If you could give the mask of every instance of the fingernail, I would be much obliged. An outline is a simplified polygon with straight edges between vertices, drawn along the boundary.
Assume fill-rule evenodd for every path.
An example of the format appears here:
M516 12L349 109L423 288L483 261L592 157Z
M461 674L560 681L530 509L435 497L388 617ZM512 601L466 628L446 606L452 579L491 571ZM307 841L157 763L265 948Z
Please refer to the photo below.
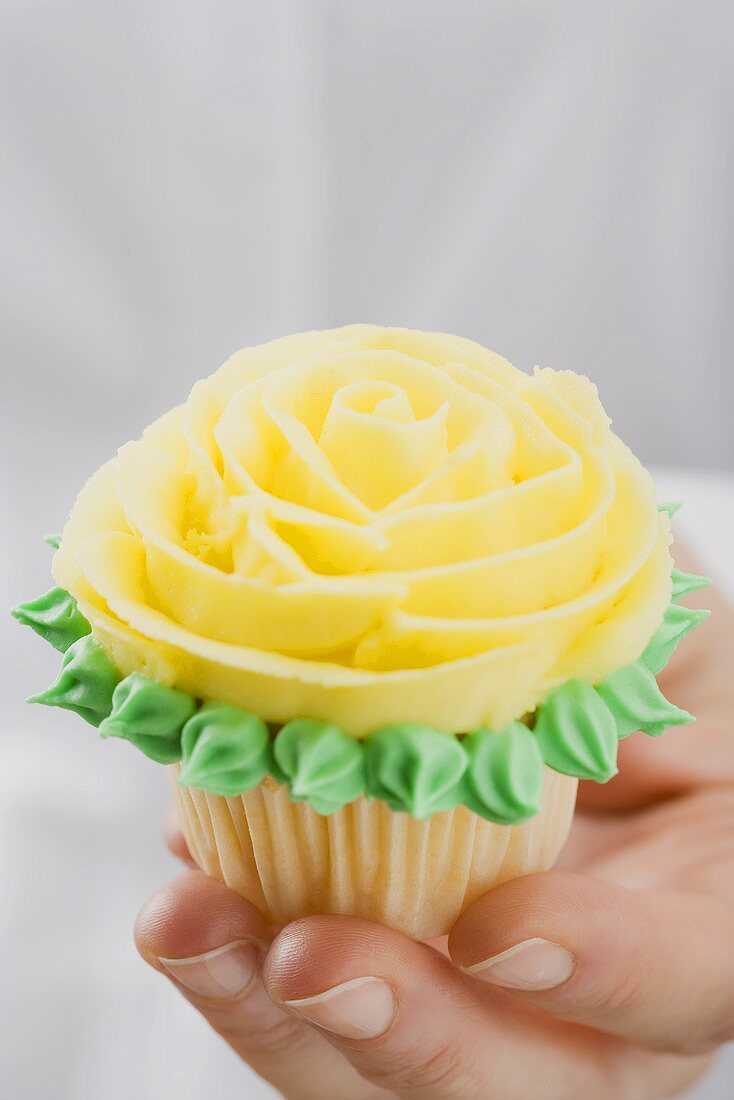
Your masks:
M287 1007L303 1018L335 1034L351 1039L374 1038L386 1031L394 1017L396 1004L394 993L387 983L375 977L362 977L343 983L312 997L284 1002Z
M566 948L541 938L534 938L522 942L499 954L465 968L465 972L481 980L503 987L522 990L542 990L554 988L569 978L575 967L575 958Z
M253 980L258 970L259 952L256 945L249 941L236 941L200 955L183 958L158 958L162 965L177 981L192 993L215 999L227 999L244 992Z

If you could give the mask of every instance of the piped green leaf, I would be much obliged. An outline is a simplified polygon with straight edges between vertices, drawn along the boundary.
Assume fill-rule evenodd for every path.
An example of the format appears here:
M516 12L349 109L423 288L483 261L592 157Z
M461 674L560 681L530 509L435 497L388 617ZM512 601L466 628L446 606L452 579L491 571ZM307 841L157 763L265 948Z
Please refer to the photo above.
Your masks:
M663 622L651 639L640 660L643 665L655 676L665 668L683 637L703 621L710 616L709 610L695 610L672 603L666 612Z
M166 686L136 672L129 675L119 683L114 692L111 712L100 725L99 733L103 737L118 737L129 741L147 756L157 762L167 764L178 761L181 756L181 731L185 723L195 713L196 704L193 698L185 692Z
M652 672L639 661L613 673L597 687L597 691L613 715L617 726L618 738L624 738L640 729L653 737L662 734L668 727L684 725L694 721L693 716L669 702L662 693Z
M674 601L678 601L688 595L711 584L711 580L707 577L686 573L675 568L672 572L672 581L673 587L672 596Z
M208 703L197 712L195 701L185 693L135 674L123 680L90 633L90 626L70 594L59 587L14 609L12 615L66 654L56 684L28 701L72 710L100 728L101 735L124 737L153 759L166 764L184 758L180 782L229 797L254 787L267 772L290 786L294 801L306 799L321 813L333 813L366 790L395 809L422 819L463 802L486 819L511 825L536 813L542 792L543 761L560 772L604 782L616 772L616 737L625 737L640 727L653 736L694 718L665 700L655 680L683 637L710 613L681 607L677 601L710 583L707 578L672 570L672 605L639 661L613 674L595 689L580 680L561 685L538 709L533 732L518 722L500 733L478 729L463 739L410 723L397 723L375 732L359 743L328 723L299 719L270 731L257 716L224 704ZM674 515L680 504L662 504L660 509ZM51 534L45 540L57 549L62 537Z
M494 732L484 729L474 731L463 740L462 745L468 758L468 766L461 781L462 801L474 812L488 820L502 824L515 824L533 816L539 810L543 786L544 764L537 739L523 723L515 722L502 732Z
M571 680L553 691L538 710L534 731L543 759L549 766L562 773L603 783L617 774L617 732L615 720L609 709L591 685L581 680Z
M75 599L64 589L56 587L33 600L18 605L11 610L12 616L20 623L29 627L60 652L66 652L72 644L91 632L90 624L78 609Z
M335 725L302 717L287 723L276 736L273 748L275 761L290 784L291 797L295 801L307 800L318 813L330 814L357 798L364 790L363 754L360 743L347 735Z
M190 786L221 796L232 797L254 788L263 778L268 770L269 758L269 735L267 727L260 718L235 706L208 701L186 723L181 734L182 767L178 782L184 786Z
M111 710L114 689L120 678L116 669L104 651L89 634L72 643L65 653L58 678L46 691L29 698L28 702L70 710L78 714L92 725L98 726Z
M61 542L61 534L48 534L43 537L44 541L48 545L54 549L59 549Z
M397 723L385 726L369 735L365 742L365 760L368 795L383 799L393 810L408 812L416 819L425 819L434 813L451 809L461 801L460 780L468 764L468 758L462 746L454 736L442 733L421 725L408 723Z
M683 507L682 502L666 502L660 504L658 507L658 511L667 513L671 518Z

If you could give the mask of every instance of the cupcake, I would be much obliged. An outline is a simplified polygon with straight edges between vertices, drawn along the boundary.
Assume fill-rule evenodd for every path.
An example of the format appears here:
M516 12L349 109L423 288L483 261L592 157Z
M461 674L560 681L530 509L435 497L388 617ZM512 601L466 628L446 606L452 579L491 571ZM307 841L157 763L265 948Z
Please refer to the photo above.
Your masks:
M444 934L466 905L497 883L552 866L569 832L579 779L607 782L615 773L618 741L639 729L652 736L693 719L664 698L655 680L683 636L705 614L680 606L679 598L706 580L674 570L670 552L672 506L658 505L651 476L613 432L591 381L570 372L536 369L531 377L476 343L453 336L359 325L292 336L239 352L92 476L79 495L57 546L52 568L57 587L13 613L64 654L57 682L30 701L73 710L107 737L123 738L169 770L183 832L195 863L259 906L276 923L319 912L356 914L421 938Z

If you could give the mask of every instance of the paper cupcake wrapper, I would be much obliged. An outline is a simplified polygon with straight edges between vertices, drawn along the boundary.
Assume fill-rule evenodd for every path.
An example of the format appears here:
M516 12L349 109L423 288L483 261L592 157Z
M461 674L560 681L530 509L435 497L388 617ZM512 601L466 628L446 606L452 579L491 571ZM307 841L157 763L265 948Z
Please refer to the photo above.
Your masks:
M200 868L245 897L278 925L308 914L327 913L348 914L387 925L419 940L445 934L462 911L484 892L501 882L552 867L567 837L575 806L577 780L546 768L541 810L523 824L509 826L490 823L463 806L420 820L390 810L382 801L359 798L328 817L318 814L308 803L292 801L288 789L268 777L255 789L236 797L218 796L178 785L179 765L170 767L181 826L193 859Z

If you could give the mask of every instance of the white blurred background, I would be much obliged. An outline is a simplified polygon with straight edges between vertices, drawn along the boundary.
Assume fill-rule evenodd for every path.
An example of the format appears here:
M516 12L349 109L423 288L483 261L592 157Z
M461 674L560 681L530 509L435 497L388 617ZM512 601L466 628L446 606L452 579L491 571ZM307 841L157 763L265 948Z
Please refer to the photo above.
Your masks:
M61 527L78 486L95 467L238 347L296 330L364 320L454 331L481 340L525 368L535 364L585 371L595 379L619 431L647 462L663 467L663 495L688 498L680 523L720 581L734 588L730 549L734 539L734 15L729 1L349 0L176 1L0 0L2 403L0 590L4 607L47 587L49 554L39 535ZM269 1096L162 981L144 968L130 944L138 904L174 869L158 838L166 792L162 773L120 743L101 744L73 717L23 708L22 697L50 681L56 662L40 641L2 619L3 766L0 770L0 912L6 1021L0 1033L0 1092L13 1100L200 1100L215 1082L219 1098ZM732 1057L693 1095L711 1100L731 1097Z

